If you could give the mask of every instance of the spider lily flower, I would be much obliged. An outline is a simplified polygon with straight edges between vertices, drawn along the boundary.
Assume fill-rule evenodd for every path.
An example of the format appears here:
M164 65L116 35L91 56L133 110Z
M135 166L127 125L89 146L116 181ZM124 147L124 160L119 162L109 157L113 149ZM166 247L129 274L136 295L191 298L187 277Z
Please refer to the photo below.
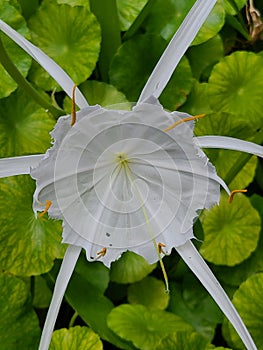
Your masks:
M236 329L247 349L256 349L254 342L233 305L221 286L191 241L194 237L193 224L199 210L208 209L219 201L221 185L230 194L229 190L222 179L217 176L215 169L203 152L201 147L231 149L250 153L263 157L263 147L252 143L227 137L214 136L194 137L193 130L194 117L178 112L169 113L162 108L157 99L165 87L178 63L213 7L216 1L197 0L163 54L145 86L137 103L131 111L109 110L96 106L90 106L78 90L76 90L76 104L81 108L76 117L76 121L69 116L59 118L52 135L54 143L45 155L38 155L0 159L0 177L22 174L30 174L36 181L36 189L33 202L33 208L35 212L43 209L43 202L50 217L63 219L63 242L69 244L58 275L52 299L39 346L39 350L47 350L62 299L82 248L86 250L87 260L101 260L107 267L125 251L130 250L141 255L150 263L158 261L174 247L186 263L199 279ZM62 69L41 51L0 20L0 29L16 42L45 68L57 81L70 97L74 84Z

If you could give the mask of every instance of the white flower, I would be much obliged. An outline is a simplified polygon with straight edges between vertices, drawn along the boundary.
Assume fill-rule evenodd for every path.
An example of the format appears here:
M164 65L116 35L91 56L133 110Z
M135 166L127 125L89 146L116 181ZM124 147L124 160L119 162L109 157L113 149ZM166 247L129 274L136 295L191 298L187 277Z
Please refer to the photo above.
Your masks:
M71 126L70 115L59 119L53 132L54 146L43 155L9 158L0 160L0 177L29 173L32 166L31 176L36 179L36 189L33 206L35 211L42 210L45 201L49 215L63 220L63 241L69 244L56 283L52 300L44 328L39 349L44 350L48 349L54 325L64 293L74 268L82 247L85 249L89 260L99 259L108 266L126 250L131 250L143 256L151 263L162 258L163 251L170 253L173 246L203 284L232 323L248 349L257 349L253 341L236 310L209 268L191 242L193 235L192 226L198 210L209 208L219 201L219 184L229 192L228 188L218 176L200 147L220 147L248 152L263 157L263 147L236 139L216 136L193 137L193 125L188 116L178 112L168 113L159 105L157 100L170 78L176 66L216 2L215 0L197 0L181 26L169 44L144 88L137 104L132 111L106 110L98 106L90 107L80 92L76 89L76 102L81 109L77 114L77 121ZM60 84L70 97L74 85L71 79L50 58L0 20L0 28L43 66Z
M94 260L102 249L107 250L107 254L101 254L100 259L108 266L126 250L131 250L145 258L149 263L159 260L158 243L163 244L168 254L173 247L182 245L193 237L192 225L199 209L208 208L219 202L220 188L220 181L213 167L193 139L193 128L187 123L182 123L168 132L163 131L177 121L190 116L182 113L167 113L153 98L150 103L141 103L134 107L132 111L107 110L98 106L82 109L77 115L77 121L71 128L70 116L60 118L52 135L56 142L36 169L30 173L36 180L37 187L34 197L34 211L43 211L43 203L53 202L48 211L51 217L63 219L63 242L83 247L86 251L88 260Z

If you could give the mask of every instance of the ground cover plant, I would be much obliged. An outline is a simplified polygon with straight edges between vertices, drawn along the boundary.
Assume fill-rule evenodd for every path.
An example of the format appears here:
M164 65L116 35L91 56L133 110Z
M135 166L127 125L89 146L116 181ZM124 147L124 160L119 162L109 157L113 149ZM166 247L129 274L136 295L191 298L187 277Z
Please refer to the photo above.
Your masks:
M180 61L175 70L161 67L161 78L169 71L170 77L160 79L164 85L152 90L149 77L163 52L195 1L160 0L114 1L61 0L51 1L0 0L0 18L42 50L68 73L83 95L47 60L45 68L52 67L55 80L11 40L1 33L0 50L1 73L0 92L0 165L0 222L1 306L0 349L37 349L56 279L64 256L74 256L74 263L63 265L70 279L49 349L206 349L221 348L243 349L242 341L220 309L235 323L239 322L228 310L230 306L216 293L203 276L198 277L218 303L219 307L184 262L198 275L204 268L198 255L191 255L193 267L185 256L195 248L187 243L185 251L181 246L182 241L169 241L171 235L164 234L161 242L152 227L157 230L159 226L150 222L147 204L142 197L145 189L135 176L152 178L149 199L159 203L157 172L148 173L140 164L135 173L126 152L119 152L115 162L116 178L123 186L114 193L127 200L132 192L142 208L136 224L144 225L154 252L148 253L148 247L135 240L134 246L127 246L127 241L119 236L114 240L112 231L98 239L100 226L96 227L95 239L75 236L67 226L71 219L79 232L85 219L87 226L94 227L90 217L78 220L79 206L64 207L66 202L48 201L54 189L45 183L48 176L62 179L74 162L65 167L74 144L65 144L56 163L52 161L58 145L74 135L68 130L78 130L77 140L85 124L84 112L80 111L74 121L76 104L84 111L88 100L90 107L97 104L108 109L87 107L92 119L85 135L91 142L98 131L101 135L93 149L108 146L117 138L116 123L122 127L120 116L125 115L137 147L141 131L144 136L143 150L150 147L146 137L154 135L156 144L163 146L168 140L159 129L170 135L182 151L171 149L180 158L187 156L194 180L189 203L187 194L180 192L180 199L189 210L189 217L173 206L172 198L167 195L162 213L158 218L162 229L169 220L176 220L181 214L190 224L174 222L176 227L195 223L192 231L187 230L187 239L196 238L193 242L230 297L249 331L258 349L263 349L263 289L262 232L263 203L262 159L262 150L258 145L262 144L263 72L261 2L218 0L210 14L181 60L179 56L180 47L172 52ZM176 165L172 176L160 170L162 180L169 185L176 181L185 189L190 184ZM52 136L55 142L47 157L31 174L37 185L23 168L22 163L36 167L50 145L50 133L58 121ZM157 150L150 148L144 160L158 169L164 168L163 158L148 158ZM197 159L187 141L192 138L193 129L200 154ZM65 192L69 199L71 186L55 184L55 193ZM256 349L241 325L239 332L250 349ZM198 171L200 158L205 165L202 182ZM78 173L77 182L81 187L89 178ZM107 189L102 183L97 192L103 199ZM94 166L94 178L103 178L99 167ZM248 191L229 197L230 191L244 189ZM110 236L112 240L106 251L103 244ZM35 155L15 161L11 157ZM92 210L97 211L100 205L94 200ZM86 255L80 248L75 249L74 243L90 252ZM218 175L214 171L200 147L215 167ZM62 229L64 239L72 249L61 243ZM89 153L81 162L92 162ZM110 125L111 131L104 133L104 125ZM27 49L31 57L41 55ZM254 142L244 144L231 138ZM160 112L170 125L159 119ZM210 138L205 135L220 135L220 138ZM219 184L222 189L218 206ZM105 213L104 225L110 220ZM137 100L139 105L129 112ZM108 205L116 204L111 197ZM68 113L68 118L57 119ZM95 160L105 161L100 155ZM173 115L165 111L178 111Z

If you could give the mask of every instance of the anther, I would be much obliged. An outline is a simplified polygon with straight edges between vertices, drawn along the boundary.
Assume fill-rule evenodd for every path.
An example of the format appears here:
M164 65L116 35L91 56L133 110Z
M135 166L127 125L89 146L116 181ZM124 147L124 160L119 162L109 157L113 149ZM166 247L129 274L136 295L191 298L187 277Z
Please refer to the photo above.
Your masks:
M102 247L102 250L98 252L97 251L97 256L98 258L102 257L106 255L107 249L105 246L103 249Z
M167 246L166 245L162 243L158 243L158 250L160 255L161 253L165 255L166 255L165 251L162 249Z
M187 117L179 120L174 123L170 126L163 130L165 132L167 132L173 129L180 124L186 122L199 119L204 117L205 115L206 114L201 114L199 115L194 116L190 117Z
M43 217L48 211L52 204L52 202L48 200L47 199L45 208L39 215L39 217Z
M229 203L232 203L234 195L237 193L245 193L248 191L245 189L241 190L233 190L230 194L228 200Z
M71 112L72 117L71 122L71 126L73 126L75 124L76 120L76 108L75 97L75 93L77 86L75 83L72 90L72 114Z

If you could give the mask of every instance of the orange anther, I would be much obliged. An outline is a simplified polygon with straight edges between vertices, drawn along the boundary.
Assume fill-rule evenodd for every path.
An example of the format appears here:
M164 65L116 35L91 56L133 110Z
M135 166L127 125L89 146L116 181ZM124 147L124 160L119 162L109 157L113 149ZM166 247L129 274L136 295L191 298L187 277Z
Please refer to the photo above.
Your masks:
M108 248L103 247L105 248L101 248L103 249L97 253L98 257L102 257L106 255L107 249Z
M163 249L165 246L166 248L166 245L162 243L158 243L158 250L160 254L162 254L160 253L166 254Z
M52 204L52 202L48 200L47 199L46 204L44 211L42 211L39 215L39 217L43 217L48 211Z
M170 126L163 130L165 132L167 132L171 130L180 124L185 122L194 120L202 118L206 115L204 114L200 114L200 115L189 117L184 118L177 121Z
M234 195L237 193L245 193L248 191L245 189L241 190L233 190L230 194L228 200L229 203L232 203Z
M75 83L72 90L72 113L71 126L73 126L75 124L76 120L76 108L75 97L75 93L77 86Z

